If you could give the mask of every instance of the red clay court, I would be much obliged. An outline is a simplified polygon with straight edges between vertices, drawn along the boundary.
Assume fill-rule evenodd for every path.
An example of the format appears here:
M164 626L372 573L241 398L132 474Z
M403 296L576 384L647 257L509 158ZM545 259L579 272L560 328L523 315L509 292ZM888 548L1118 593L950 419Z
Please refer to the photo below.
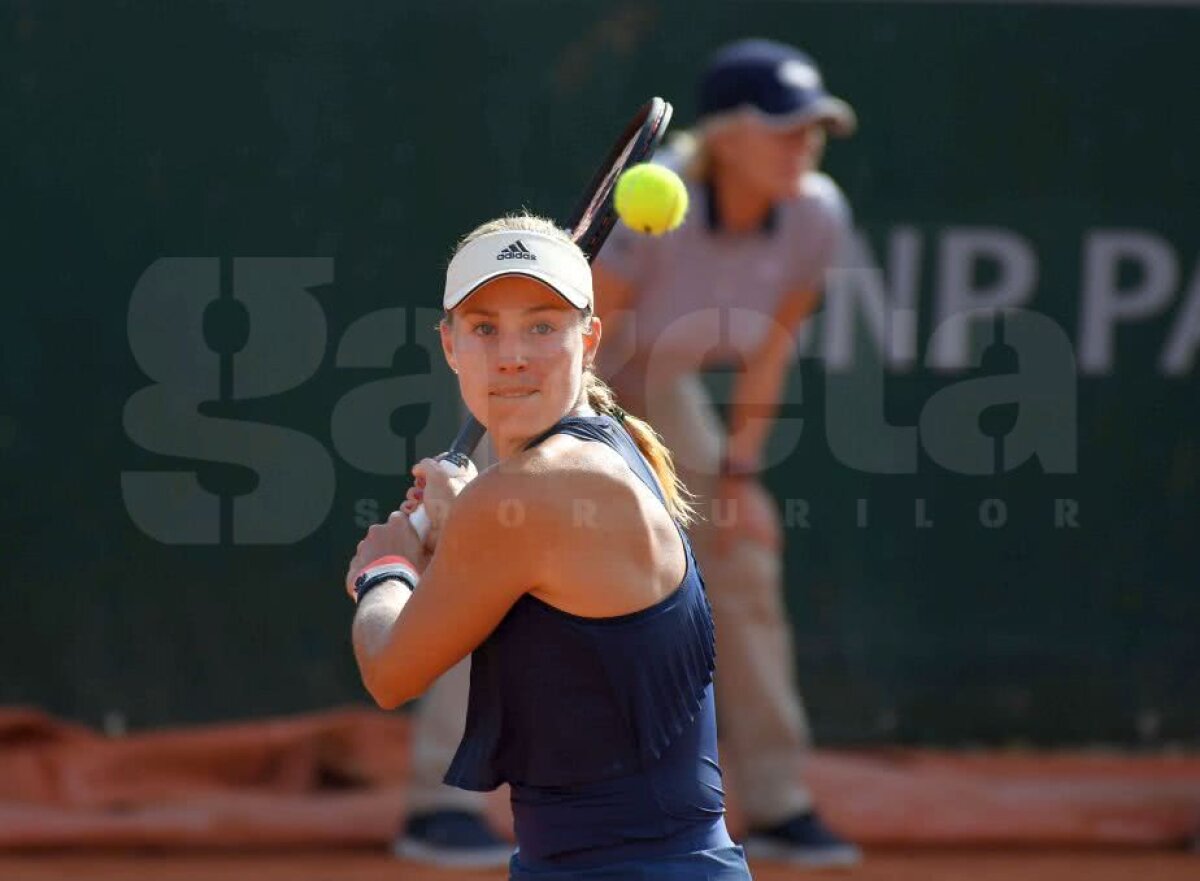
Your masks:
M479 881L505 878L505 872L445 872L358 851L279 854L155 855L80 854L65 856L0 857L0 877L8 881L56 881L81 877L92 881L212 881L240 881L404 881ZM844 877L860 881L1122 881L1190 881L1196 877L1200 856L1176 853L1112 852L1059 852L927 851L911 852L889 850L869 853L862 867L848 872L805 872L778 866L751 864L755 881L781 881L802 877Z
M289 879L502 878L503 872L447 873L392 860L384 853L403 811L409 728L406 716L352 709L299 717L141 734L114 740L34 711L7 710L0 719L0 879L121 879L142 877L176 881L216 878ZM1115 754L955 753L897 750L818 752L811 769L811 782L829 818L867 848L869 858L853 877L894 881L1088 879L1180 879L1197 877L1200 857L1187 849L1200 821L1200 758L1181 756L1132 757ZM755 866L755 878L777 881L804 873L765 862ZM495 825L505 828L504 791L499 789L489 801ZM735 801L730 806L730 824L736 835L742 826Z

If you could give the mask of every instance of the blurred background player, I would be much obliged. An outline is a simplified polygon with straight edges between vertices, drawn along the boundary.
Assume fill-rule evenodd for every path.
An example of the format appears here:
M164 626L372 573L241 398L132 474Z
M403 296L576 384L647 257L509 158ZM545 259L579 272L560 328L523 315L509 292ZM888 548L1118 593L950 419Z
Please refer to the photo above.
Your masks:
M406 819L393 847L396 856L449 868L481 868L506 866L512 853L512 846L491 828L484 818L484 793L455 788L443 783L443 777L453 758L464 729L469 681L470 661L466 658L437 680L418 704L414 717L407 800Z
M747 854L819 867L858 863L861 853L823 824L802 776L811 741L805 711L795 685L792 645L783 599L781 524L778 509L760 481L765 447L794 357L797 332L818 303L826 273L847 235L851 219L845 199L835 182L817 170L828 134L849 136L857 125L851 106L827 93L815 62L797 48L766 40L745 40L724 47L712 57L699 86L697 127L688 137L678 138L655 159L679 172L688 186L691 208L682 228L656 239L619 227L596 263L597 301L609 343L599 365L630 411L651 419L674 452L686 483L697 495L702 518L691 532L716 616L721 671L717 679L723 759L749 826ZM724 421L702 375L710 368L734 373Z
M766 40L744 40L721 49L712 57L699 85L697 128L656 157L684 177L692 207L682 227L660 239L637 234L619 224L596 263L597 311L604 321L606 344L597 363L630 412L649 417L675 454L683 479L698 498L701 520L690 529L717 621L723 762L750 827L747 854L816 866L853 865L861 852L824 825L802 776L811 745L808 721L794 681L792 644L782 594L782 531L777 507L759 480L763 451L794 355L795 334L819 301L823 280L850 227L849 207L835 182L817 170L828 134L849 136L857 125L851 106L827 93L815 62L797 48ZM440 679L418 709L412 756L410 810L395 849L399 855L447 866L504 864L509 848L484 821L481 795L445 787L441 781L463 728L468 676L465 662ZM704 370L738 367L725 424L703 381Z

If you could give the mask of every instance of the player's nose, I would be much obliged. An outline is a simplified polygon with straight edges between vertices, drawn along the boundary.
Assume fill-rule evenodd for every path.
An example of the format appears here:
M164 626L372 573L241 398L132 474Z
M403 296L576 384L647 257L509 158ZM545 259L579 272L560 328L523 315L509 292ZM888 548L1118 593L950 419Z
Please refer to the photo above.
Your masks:
M523 370L528 366L528 354L527 347L519 334L502 334L495 349L495 367L505 373Z

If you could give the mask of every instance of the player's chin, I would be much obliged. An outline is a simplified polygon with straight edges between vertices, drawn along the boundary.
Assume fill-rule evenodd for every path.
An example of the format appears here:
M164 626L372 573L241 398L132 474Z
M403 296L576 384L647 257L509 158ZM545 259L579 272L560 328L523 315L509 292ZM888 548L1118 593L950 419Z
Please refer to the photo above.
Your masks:
M526 393L518 394L489 394L487 404L489 418L484 424L503 423L512 428L519 428L537 421L541 410L545 409L544 395L535 390Z

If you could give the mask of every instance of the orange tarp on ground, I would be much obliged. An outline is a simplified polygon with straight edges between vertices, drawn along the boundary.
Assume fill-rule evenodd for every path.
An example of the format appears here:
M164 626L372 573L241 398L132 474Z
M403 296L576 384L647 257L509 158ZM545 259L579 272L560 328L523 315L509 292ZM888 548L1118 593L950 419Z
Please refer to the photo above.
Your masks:
M0 709L0 848L79 846L249 846L386 844L391 839L404 807L409 725L406 716L356 708L293 718L148 733L112 739L32 710ZM817 752L808 775L824 812L845 834L867 845L1172 846L1190 840L1200 829L1200 757L1034 754L962 754L907 749L860 752ZM489 809L500 830L509 829L503 790L490 796ZM736 832L741 827L735 799L730 802L730 824Z

